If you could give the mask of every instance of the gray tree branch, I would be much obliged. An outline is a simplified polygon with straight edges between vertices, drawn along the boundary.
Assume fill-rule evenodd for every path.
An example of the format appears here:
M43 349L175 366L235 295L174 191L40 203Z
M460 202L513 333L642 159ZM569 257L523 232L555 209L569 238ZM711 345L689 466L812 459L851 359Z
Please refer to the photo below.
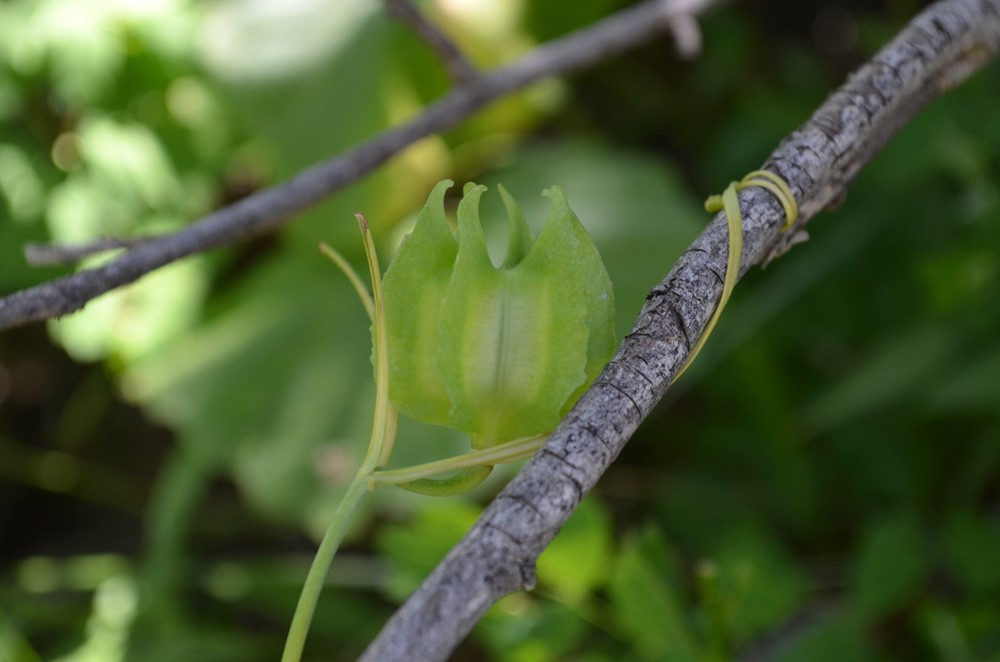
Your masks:
M32 266L48 266L74 263L84 258L113 250L132 248L148 240L141 238L128 238L108 237L87 242L72 244L56 244L26 243L23 250L26 262Z
M668 388L719 299L728 250L728 230L721 213L682 255L663 281L653 288L635 325L605 369L542 448L484 512L472 529L400 608L360 659L367 661L443 661L500 597L535 586L535 561ZM781 175L788 182L801 208L795 230L800 230L817 212L838 202L859 172L923 106L976 71L1000 50L1000 0L944 0L926 9L818 109L811 119L782 142L762 166ZM755 186L739 194L744 220L744 240L740 273L780 253L792 244L795 231L779 233L785 217L779 202L769 193Z
M209 215L175 233L146 241L109 263L0 298L0 330L71 313L82 308L89 300L138 278L176 260L277 229L297 214L363 177L391 157L423 137L452 128L489 103L547 77L579 71L642 44L670 28L673 18L700 14L719 0L648 0L620 12L596 24L539 47L513 63L482 74L426 108L424 112L407 123L385 131L349 151L305 170L288 182L261 191Z

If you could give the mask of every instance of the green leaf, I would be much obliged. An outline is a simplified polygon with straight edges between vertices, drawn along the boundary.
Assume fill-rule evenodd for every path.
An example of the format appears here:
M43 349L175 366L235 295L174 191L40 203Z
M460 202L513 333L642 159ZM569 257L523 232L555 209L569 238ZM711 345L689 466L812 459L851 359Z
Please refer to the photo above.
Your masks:
M863 615L870 618L877 618L898 609L916 596L926 580L928 569L928 555L919 522L913 515L901 514L880 522L871 528L862 541L857 560L854 591L855 600Z
M574 609L558 602L531 598L528 594L518 593L506 597L494 605L476 628L475 635L489 650L491 657L499 662L548 662L552 660L579 660L577 652L588 636L590 624Z
M935 383L928 399L931 406L942 412L976 412L993 413L1000 409L1000 379L996 379L1000 372L1000 347L993 346L978 353L962 365L956 366L940 384Z
M554 187L545 192L552 201L548 221L538 240L534 241L518 205L502 190L510 224L509 250L502 268L493 266L479 219L479 201L486 187L468 184L458 211L458 239L452 236L444 218L443 195L450 182L443 182L434 189L413 233L405 240L384 279L391 398L400 413L431 424L446 425L470 434L474 448L481 449L518 438L544 434L554 429L582 391L590 384L614 350L614 307L611 284L596 247L570 208L561 189Z
M864 637L861 629L848 620L843 618L822 623L809 631L799 639L793 642L790 650L778 658L781 662L841 662L847 660L854 662L865 662L876 659L874 651Z
M573 210L584 223L597 246L614 287L617 324L616 331L620 337L629 331L645 301L649 288L663 278L674 261L704 227L707 219L700 200L693 198L678 173L665 161L637 150L627 149L592 140L570 140L536 143L520 150L500 169L483 177L487 186L501 181L520 202L529 221L545 214L545 200L534 195L540 182L558 182L571 201ZM488 242L494 238L489 220L501 213L499 206L486 195L481 206Z
M411 521L405 524L387 526L377 535L376 544L380 554L388 560L390 565L385 583L386 591L395 599L402 601L415 589L473 525L481 512L480 507L455 499L429 501Z
M613 350L613 305L611 285L596 250L558 188L549 189L553 204L545 227L537 242L521 262L505 269L496 269L490 261L478 216L478 203L485 186L472 189L459 207L459 253L441 317L441 347L455 348L457 356L439 352L436 363L453 403L451 413L453 426L470 434L475 448L485 448L508 440L552 431L564 415L571 396L597 376L585 370L606 361ZM603 318L605 326L595 325L592 338L588 322Z
M945 533L946 537L945 543L951 570L970 591L994 591L1000 589L1000 528L996 524L968 513L957 513L949 524Z
M654 532L652 541L634 538L626 543L614 569L609 588L615 619L621 632L633 645L633 649L643 660L695 661L700 659L699 648L684 617L681 605L681 597L661 573L665 558L669 558L669 551L664 541Z
M778 626L793 614L800 604L804 590L804 580L793 562L772 538L752 527L747 527L728 536L723 548L714 560L718 568L717 593L718 604L705 606L709 608L721 608L725 615L727 634L738 642L746 641L770 628Z
M612 526L610 514L599 499L590 495L584 499L564 526L537 560L538 581L550 587L570 605L577 603L606 579L612 554Z
M372 379L369 362L356 348L365 342L367 319L348 284L321 255L280 257L267 263L230 295L220 314L131 365L125 386L130 397L143 403L150 415L175 427L182 450L212 468L229 469L247 502L273 517L309 523L320 533L328 523L338 494L361 459L371 422ZM321 463L330 477L321 479L316 466ZM302 283L318 283L317 287L303 287Z
M535 239L530 230L520 207L504 186L498 184L498 189L502 197L504 205L508 215L510 232L508 250L507 255L502 266L503 270L514 267L523 260L534 244Z
M390 399L401 414L430 424L447 425L449 421L450 400L435 366L435 358L439 344L439 315L452 273L459 246L448 227L443 204L444 194L454 182L445 180L435 186L419 216L413 232L405 237L386 272L383 283L385 300L387 334L389 343Z
M837 383L824 394L805 407L802 416L807 425L816 432L826 431L843 425L849 420L913 395L933 375L938 373L953 360L953 355L958 343L954 335L935 325L924 325L908 330L903 336L890 338L873 350L869 359L851 375Z

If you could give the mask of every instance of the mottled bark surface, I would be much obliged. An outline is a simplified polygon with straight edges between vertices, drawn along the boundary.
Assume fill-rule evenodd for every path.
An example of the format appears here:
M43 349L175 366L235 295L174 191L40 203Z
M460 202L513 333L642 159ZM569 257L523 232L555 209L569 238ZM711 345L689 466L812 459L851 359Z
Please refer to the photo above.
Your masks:
M595 383L541 449L486 510L475 525L391 619L361 659L371 661L443 661L497 600L512 592L534 587L535 561L667 389L714 309L721 292L729 244L726 218L720 213L681 257L663 281L654 287L633 329ZM1000 47L1000 0L952 0L936 3L920 15L816 111L812 118L780 144L762 167L778 173L788 182L801 208L794 230L780 234L785 212L774 196L758 187L739 193L745 220L741 272L782 253L801 229L820 209L837 204L860 171L927 102L959 83L995 55Z

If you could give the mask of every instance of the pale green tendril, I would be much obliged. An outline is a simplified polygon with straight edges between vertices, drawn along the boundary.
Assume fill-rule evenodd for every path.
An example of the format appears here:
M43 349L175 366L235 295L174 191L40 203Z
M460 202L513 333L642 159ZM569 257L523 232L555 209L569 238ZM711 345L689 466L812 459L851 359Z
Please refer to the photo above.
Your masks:
M786 222L781 229L782 233L791 228L798 214L797 203L789 187L781 177L768 171L757 170L750 173L738 182L731 182L721 195L712 195L705 202L705 211L714 212L724 210L727 218L729 234L729 248L726 273L720 299L710 319L689 353L685 362L674 377L674 382L682 375L698 355L712 332L735 286L739 272L743 241L743 225L737 192L752 186L765 188L777 197L785 212Z

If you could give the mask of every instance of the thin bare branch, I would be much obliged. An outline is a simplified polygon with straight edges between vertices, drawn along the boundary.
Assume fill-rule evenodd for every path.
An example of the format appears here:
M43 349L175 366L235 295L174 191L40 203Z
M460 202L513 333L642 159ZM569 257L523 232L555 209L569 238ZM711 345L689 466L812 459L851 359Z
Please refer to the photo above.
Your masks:
M485 73L472 84L460 87L425 109L423 113L407 123L388 130L338 156L307 169L288 182L258 192L205 217L179 231L142 244L109 263L0 298L0 330L75 312L95 297L133 281L154 270L179 259L277 229L294 216L363 177L396 154L423 137L452 128L489 103L547 77L579 71L646 42L666 30L672 17L703 12L718 0L648 0L624 10L596 24L539 47L509 65Z
M32 266L45 266L71 264L89 256L123 248L132 248L150 240L145 238L119 238L109 237L88 242L76 244L53 244L27 243L24 247L25 261Z
M454 43L439 29L427 21L424 17L409 0L384 0L387 12L394 18L405 25L431 48L442 61L455 83L460 85L471 83L478 74L476 67L471 63Z
M535 561L666 391L689 351L688 338L697 338L713 311L723 288L717 273L725 273L729 236L724 214L719 214L681 257L661 284L653 287L637 322L605 369L541 449L484 512L472 529L400 608L360 659L367 661L434 662L444 660L499 598L535 586ZM801 210L795 229L801 229L816 213L839 200L860 171L923 106L970 75L1000 51L1000 0L944 0L924 11L816 111L812 118L782 142L762 167L780 174L791 187ZM796 231L780 232L785 219L781 205L772 194L754 186L740 193L745 230L740 274L792 244Z
M694 60L700 55L702 46L702 34L697 20L692 15L679 15L671 20L668 25L675 45L675 51L680 58L687 60Z

